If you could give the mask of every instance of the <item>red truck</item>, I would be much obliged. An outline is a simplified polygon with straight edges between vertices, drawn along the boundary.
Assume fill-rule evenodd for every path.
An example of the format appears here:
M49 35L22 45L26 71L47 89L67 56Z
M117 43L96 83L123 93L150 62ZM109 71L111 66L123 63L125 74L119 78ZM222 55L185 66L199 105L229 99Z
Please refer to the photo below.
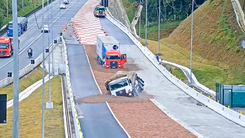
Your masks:
M10 57L14 54L13 53L12 38L0 38L0 57Z
M110 36L98 36L97 41L97 45L96 50L98 63L102 65L107 69L113 69L124 68L124 64L127 62L127 58L126 54L121 54L120 49L120 45L119 43L114 37Z

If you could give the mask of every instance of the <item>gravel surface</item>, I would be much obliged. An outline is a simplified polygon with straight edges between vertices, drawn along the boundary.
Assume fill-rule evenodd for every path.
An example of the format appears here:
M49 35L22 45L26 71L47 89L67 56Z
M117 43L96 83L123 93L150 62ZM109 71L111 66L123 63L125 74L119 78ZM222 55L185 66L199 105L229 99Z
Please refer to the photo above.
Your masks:
M108 96L108 93L105 88L104 84L106 80L115 74L117 70L112 70L105 69L101 66L97 64L96 55L96 46L92 45L86 45L85 50L87 54L95 76L97 82L104 95L98 96L94 96L88 97L84 99L80 99L80 102L91 102L91 98L95 99L97 98L96 102L103 102L103 100L109 101L109 104L113 111L116 116L132 138L154 137L157 138L161 137L174 138L191 138L196 136L191 133L176 122L170 118L160 110L148 99L153 97L145 93L141 94L146 96L141 96L134 98L120 97L115 98L114 96ZM132 63L128 63L130 64L125 65L125 69L122 70L130 71L141 70L138 66ZM114 101L105 100L108 98ZM101 101L101 97L106 98ZM118 99L118 102L115 101Z
M90 96L80 99L77 100L78 103L99 103L103 102L118 103L127 103L138 102L142 102L149 101L150 98L152 98L154 97L146 93L140 93L139 96L133 98L129 97L117 96L113 96L108 93L109 94L102 94L91 96Z

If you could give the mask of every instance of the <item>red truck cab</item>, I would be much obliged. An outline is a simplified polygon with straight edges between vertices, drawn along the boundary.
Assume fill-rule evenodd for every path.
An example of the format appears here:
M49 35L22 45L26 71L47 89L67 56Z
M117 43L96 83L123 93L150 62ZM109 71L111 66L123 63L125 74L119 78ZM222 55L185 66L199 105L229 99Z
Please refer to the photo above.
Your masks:
M126 54L121 54L119 50L108 50L110 51L106 51L104 66L107 69L111 69L124 68L124 64L127 62L127 58Z
M10 38L0 38L0 57L11 57L13 54L12 39Z

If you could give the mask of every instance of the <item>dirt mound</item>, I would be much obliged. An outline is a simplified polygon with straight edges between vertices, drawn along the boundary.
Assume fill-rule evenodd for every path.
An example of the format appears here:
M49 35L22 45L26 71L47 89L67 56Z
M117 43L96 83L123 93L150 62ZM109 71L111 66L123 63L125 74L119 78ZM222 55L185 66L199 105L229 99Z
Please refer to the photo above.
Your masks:
M77 100L77 103L100 103L104 102L115 103L125 103L140 102L144 102L148 101L153 98L153 96L148 94L144 92L145 93L140 93L139 96L135 97L132 98L132 97L115 96L113 96L109 94L102 94L91 96L90 96L80 99Z

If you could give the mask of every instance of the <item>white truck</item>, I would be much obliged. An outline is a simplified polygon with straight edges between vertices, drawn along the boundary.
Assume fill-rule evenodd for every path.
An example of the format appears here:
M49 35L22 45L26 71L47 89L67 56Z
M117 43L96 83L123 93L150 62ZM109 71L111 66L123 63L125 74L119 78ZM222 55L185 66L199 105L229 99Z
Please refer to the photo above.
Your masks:
M138 93L142 91L144 86L144 81L139 77L138 76L135 72L123 73L125 72L120 72L115 75L108 81L105 84L106 89L112 94L110 95L119 96L124 96L131 97L138 96Z
M127 62L126 54L122 54L121 56L120 49L120 44L114 37L110 36L98 36L97 39L96 54L97 52L97 60L99 64L104 66L105 68L112 69L123 68L125 63Z

